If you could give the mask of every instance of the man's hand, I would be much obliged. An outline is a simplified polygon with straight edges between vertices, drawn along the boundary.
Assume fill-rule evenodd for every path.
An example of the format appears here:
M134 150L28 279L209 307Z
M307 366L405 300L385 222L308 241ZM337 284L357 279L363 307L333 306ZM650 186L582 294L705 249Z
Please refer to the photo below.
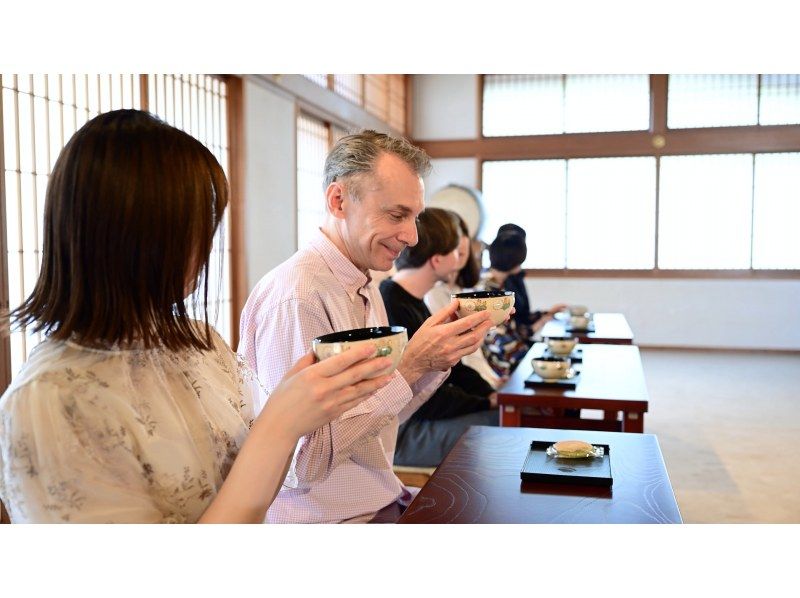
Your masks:
M398 369L410 386L425 374L434 371L444 371L456 364L461 358L472 353L481 345L488 330L493 326L488 311L480 312L452 321L458 307L458 301L454 300L449 304L428 318L410 340L405 350Z

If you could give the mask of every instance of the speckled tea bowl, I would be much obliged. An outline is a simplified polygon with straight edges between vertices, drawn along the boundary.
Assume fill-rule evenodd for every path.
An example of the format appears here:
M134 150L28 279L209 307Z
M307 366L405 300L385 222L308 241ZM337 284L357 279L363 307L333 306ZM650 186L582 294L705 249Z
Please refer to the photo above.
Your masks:
M392 358L392 365L370 377L373 378L389 374L397 368L408 340L407 329L401 326L387 326L356 329L332 333L315 338L312 342L312 350L320 361L339 354L352 348L362 346L366 344L373 344L376 348L375 356L388 356Z
M498 325L507 319L509 312L514 305L515 301L515 296L514 292L508 291L477 291L452 294L451 297L459 300L458 317L465 317L474 313L488 310L494 325Z
M558 379L568 377L571 365L571 359L567 357L555 357L537 357L532 360L532 364L534 372L544 379Z
M578 339L574 337L547 337L545 341L551 353L556 356L569 356L572 352L578 342Z
M574 315L570 316L569 321L570 326L574 330L579 330L584 331L588 329L589 325L592 321L591 314L587 313L582 315Z
M574 316L582 316L586 314L589 310L587 306L583 305L570 305L568 308L569 315Z

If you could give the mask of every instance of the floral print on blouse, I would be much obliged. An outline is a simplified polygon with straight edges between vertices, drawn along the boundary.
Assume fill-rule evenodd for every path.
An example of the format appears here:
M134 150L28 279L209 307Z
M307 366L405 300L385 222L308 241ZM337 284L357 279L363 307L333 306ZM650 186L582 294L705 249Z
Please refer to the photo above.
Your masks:
M266 395L249 369L215 332L213 351L172 352L165 349L95 350L67 341L46 340L37 347L0 400L0 498L9 512L12 522L119 522L141 523L197 521L220 488L248 432L254 416L265 402Z

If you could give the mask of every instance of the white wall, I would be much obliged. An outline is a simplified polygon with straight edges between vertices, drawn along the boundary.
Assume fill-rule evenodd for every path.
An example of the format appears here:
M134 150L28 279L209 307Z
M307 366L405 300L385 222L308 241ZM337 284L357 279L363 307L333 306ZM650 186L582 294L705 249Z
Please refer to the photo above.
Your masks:
M530 279L528 283L533 305L539 307L561 302L585 304L595 311L623 312L633 329L636 344L667 346L777 349L800 350L800 281L795 280L597 279L571 279L558 277ZM472 75L415 75L414 80L414 139L425 140L473 138L477 136L477 82ZM431 175L427 193L437 190L440 182L475 186L477 159L434 159L439 172ZM535 237L535 231L528 231L529 238Z
M245 216L244 227L246 251L247 287L250 291L262 276L293 254L296 248L296 141L295 104L294 99L269 90L246 79L244 85L245 152L245 181L244 188Z
M414 75L412 82L413 111L412 138L416 140L451 139L470 139L478 136L477 103L477 95L478 75Z
M528 278L526 283L534 309L562 302L586 305L591 311L624 313L633 331L635 344L655 346L771 349L800 350L800 281L663 279L653 280L629 279Z
M454 158L450 159L431 159L432 168L430 174L424 178L425 192L426 200L434 193L444 187L454 183L471 187L476 187L478 178L477 175L478 161L473 158Z

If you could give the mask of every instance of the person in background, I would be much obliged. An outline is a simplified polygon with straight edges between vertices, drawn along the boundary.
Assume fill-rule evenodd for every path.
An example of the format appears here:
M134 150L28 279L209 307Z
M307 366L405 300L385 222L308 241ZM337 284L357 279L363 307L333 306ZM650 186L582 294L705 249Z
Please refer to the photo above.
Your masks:
M12 323L47 333L0 399L0 496L14 522L133 523L176 522L262 522L283 478L298 438L357 406L390 378L365 379L387 365L389 358L366 360L368 349L314 364L313 354L304 355L275 387L267 407L254 417L265 397L255 378L209 324L207 313L209 254L229 197L223 170L209 150L193 137L139 110L117 110L92 118L69 140L56 162L46 190L42 267L33 293L11 315ZM195 291L203 319L190 318L184 299Z
M523 358L534 342L534 335L544 324L549 319L565 306L555 305L547 316L539 317L530 325L526 323L520 323L513 317L508 323L493 328L488 335L483 349L487 360L498 375L505 377L510 376L519 362ZM509 277L522 273L521 266L527 256L527 247L525 238L518 230L501 230L489 248L490 269L482 274L479 288L483 290L513 290L506 287ZM530 310L527 301L527 294L524 290L524 278L519 281L523 291L522 300L523 306L518 306L515 296L515 310ZM520 286L512 286L515 294Z
M520 265L517 269L506 273L502 286L504 290L515 292L515 309L514 320L519 328L531 335L541 330L544 325L554 317L557 313L567 308L566 304L561 303L554 305L546 311L538 310L531 311L529 297L525 283L525 274ZM501 226L498 230L498 238L505 233L518 234L526 241L526 231L521 227L512 223L508 223ZM500 272L494 272L493 277L499 280L504 274Z
M480 279L480 264L472 248L467 225L461 217L457 215L461 235L458 249L459 255L459 269L448 276L446 280L437 281L433 288L425 294L424 301L430 311L435 312L447 305L451 302L451 294L463 292L476 286ZM482 349L478 349L473 353L462 358L462 363L474 370L495 389L499 388L504 381L492 368L484 356Z
M424 187L421 176L430 168L428 155L405 140L368 130L341 138L326 157L323 186L327 210L325 222L309 244L269 273L254 288L242 313L240 351L269 389L275 386L290 368L293 361L307 352L314 337L355 328L385 326L389 323L381 296L369 276L369 270L387 271L405 248L417 244L416 218L424 209ZM487 314L476 314L452 322L457 306L455 302L430 317L411 338L390 383L331 423L305 435L298 444L284 484L268 514L269 522L349 522L396 518L414 497L414 489L404 487L392 470L398 427L431 396L461 357L477 350L492 323Z
M464 431L471 425L498 425L497 397L494 388L473 369L463 364L463 357L462 362L456 363L443 383L429 399L399 428L394 464L423 467L437 467ZM381 281L380 288L390 324L406 327L412 339L431 314L422 298L438 283L445 281L461 270L460 249L462 238L457 215L449 210L428 208L418 218L418 243L412 247L406 247L395 262L398 271L392 278Z

